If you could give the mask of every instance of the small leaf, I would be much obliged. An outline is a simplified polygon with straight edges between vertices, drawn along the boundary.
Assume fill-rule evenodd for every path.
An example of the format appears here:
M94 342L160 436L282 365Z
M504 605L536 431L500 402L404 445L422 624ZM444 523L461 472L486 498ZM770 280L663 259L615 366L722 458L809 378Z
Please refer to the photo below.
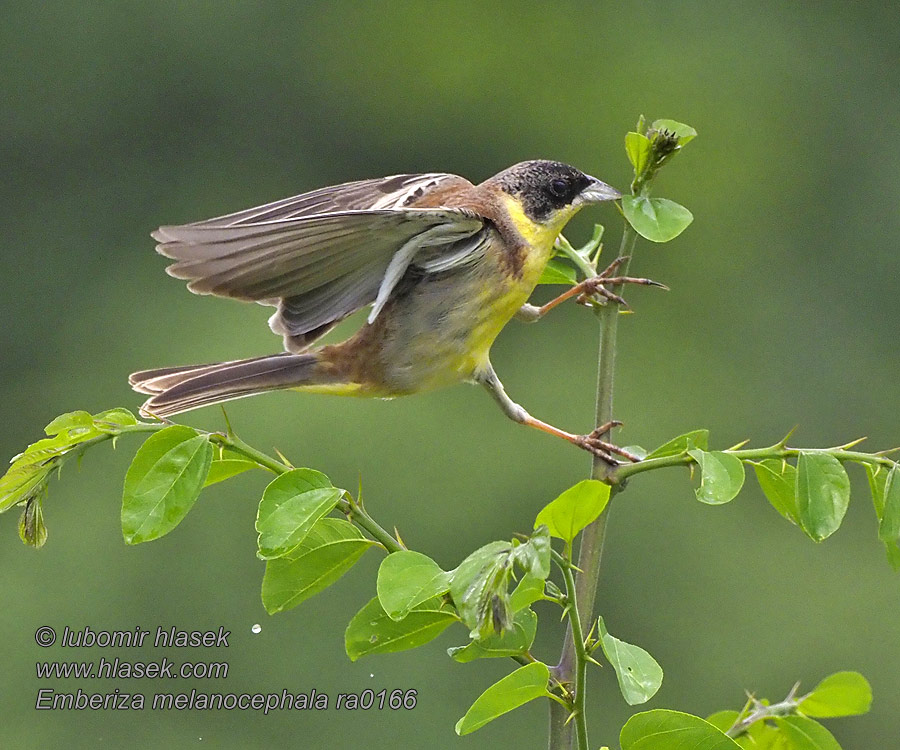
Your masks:
M233 477L251 469L260 468L259 465L252 461L244 459L217 459L212 461L204 487L215 484Z
M531 537L525 542L511 547L512 560L517 563L529 574L542 580L547 578L550 573L551 547L549 530L541 524L533 532Z
M743 485L745 477L743 465L737 457L724 452L708 452L696 449L689 451L689 455L696 461L701 470L701 484L696 490L697 499L702 502L713 505L723 504L731 501L738 495Z
M886 543L896 543L900 537L900 467L894 466L887 476L884 486L884 503L879 525L879 539Z
M332 486L330 480L322 473L301 467L277 476L266 488L259 504L255 528L259 532L258 547L258 556L265 560L282 556L298 545L318 520L325 516L336 506L342 491Z
M105 433L118 433L121 427L138 425L138 420L129 410L122 408L115 408L95 414L92 418L94 427Z
M660 688L663 678L663 670L648 652L638 647L620 640L610 635L606 629L603 618L598 617L598 631L603 652L615 671L623 697L629 705L636 705L647 702Z
M545 580L526 574L519 582L510 597L510 609L513 614L544 598Z
M365 538L352 523L339 518L323 518L317 522L299 545L282 557L267 561L262 586L262 601L269 615L291 609L335 582L354 565L361 555L375 543Z
M797 507L796 492L797 473L795 467L782 460L776 459L767 459L760 462L752 462L758 482L765 496L773 507L785 518L795 524L799 524L799 515Z
M839 528L848 507L850 496L850 481L841 463L831 455L815 452L801 452L798 459L796 496L800 524L809 537L817 541L822 541Z
M807 716L821 718L837 717L866 714L870 709L872 700L872 689L865 677L857 672L845 671L833 674L822 680L799 705L799 710Z
M646 167L651 155L651 141L644 135L637 132L628 132L625 137L625 147L628 158L634 169L635 175L640 175Z
M450 587L450 574L442 570L432 559L421 553L409 550L402 550L386 556L379 567L376 588L379 601L387 614L394 620L402 620L416 606L428 600L446 593Z
M87 411L74 411L60 415L51 421L45 428L45 434L52 436L62 433L74 428L93 428L93 418Z
M524 653L531 647L536 633L537 623L537 616L531 609L523 609L515 614L512 628L504 633L493 635L481 641L472 641L467 645L448 649L448 653L455 661L464 663L483 658L492 658L513 656Z
M504 598L511 572L508 565L512 545L507 542L497 541L484 546L467 556L451 574L450 594L462 620L470 630L471 638L486 637L507 625L510 614L508 595Z
M202 489L211 460L213 451L207 437L188 427L175 425L152 435L139 449L126 475L123 494L121 517L123 533L126 543L135 544L152 540L167 534L178 525L193 505Z
M452 609L437 599L422 603L411 611L407 617L398 622L391 619L384 611L376 596L352 618L345 632L345 648L350 660L355 661L363 656L379 653L391 653L416 648L434 639L451 624L458 619Z
M620 738L622 750L672 750L676 747L680 750L740 750L740 746L723 732L708 722L696 716L671 710L656 709L633 715L622 728Z
M20 539L27 545L39 549L45 544L48 536L47 529L43 519L42 502L46 492L46 484L39 490L31 494L20 517L18 528Z
M693 220L691 212L684 207L668 199L626 195L621 198L622 209L625 217L638 234L651 241L659 243L668 242L682 233Z
M888 471L884 467L880 466L873 468L872 464L866 463L864 465L869 483L874 507L879 523L883 517L885 502L885 488Z
M6 474L0 477L0 513L4 512L15 505L27 500L30 495L38 490L42 484L46 482L53 468L52 464L27 464L23 466L13 465Z
M535 520L535 529L545 523L551 536L563 539L570 544L579 532L595 520L602 513L608 502L610 494L610 486L597 480L584 480L566 490L542 509Z
M791 716L787 717L774 719L790 750L841 750L840 746L832 734L822 725L812 719L799 716Z
M546 664L535 662L521 667L492 685L479 696L466 713L456 724L455 730L458 735L465 735L475 731L496 718L525 704L534 699L548 695L549 670Z
M665 130L676 135L679 140L679 145L682 146L694 139L697 135L697 131L692 127L682 123L669 119L658 119L652 123L651 128L658 131Z
M576 274L574 268L561 260L551 259L545 267L539 280L538 284L559 284L572 285L576 284Z
M679 455L693 449L708 450L709 431L704 429L689 432L676 437L657 448L645 457L651 459Z

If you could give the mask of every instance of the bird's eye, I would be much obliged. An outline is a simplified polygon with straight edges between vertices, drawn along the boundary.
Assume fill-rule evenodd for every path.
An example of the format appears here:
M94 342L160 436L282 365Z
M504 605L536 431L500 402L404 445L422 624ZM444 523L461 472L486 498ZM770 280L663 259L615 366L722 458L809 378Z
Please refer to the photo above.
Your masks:
M564 197L568 190L568 185L566 181L561 179L555 179L550 184L550 190L553 195L557 197Z

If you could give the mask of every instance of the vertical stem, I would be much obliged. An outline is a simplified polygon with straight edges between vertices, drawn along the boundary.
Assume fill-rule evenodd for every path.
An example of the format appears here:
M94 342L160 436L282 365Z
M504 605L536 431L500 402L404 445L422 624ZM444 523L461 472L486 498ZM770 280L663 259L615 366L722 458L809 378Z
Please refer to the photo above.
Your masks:
M581 573L575 577L575 598L580 604L576 616L580 620L577 630L584 632L592 621L607 521L611 508L608 508L600 517L582 532L577 566ZM596 424L600 425L612 420L617 328L619 311L615 304L606 304L598 313L600 332L596 410ZM573 631L574 619L570 619L559 664L556 669L556 678L562 682L570 682L577 677L576 672L583 672L586 663L575 652L579 648ZM573 734L571 724L567 725L566 708L551 700L549 750L567 750L572 747ZM637 234L626 221L619 256L631 256ZM595 457L592 463L591 478L603 480L609 476L610 468L601 458ZM584 706L584 680L576 680L576 705ZM623 264L620 274L627 275L630 260ZM618 488L612 487L611 500Z

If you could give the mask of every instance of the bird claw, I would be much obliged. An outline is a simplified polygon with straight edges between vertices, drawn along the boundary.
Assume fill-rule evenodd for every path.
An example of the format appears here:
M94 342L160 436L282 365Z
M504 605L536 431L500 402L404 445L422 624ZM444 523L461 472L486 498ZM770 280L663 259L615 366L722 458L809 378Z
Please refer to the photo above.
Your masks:
M606 288L606 285L615 286L626 284L633 284L657 287L666 290L670 289L665 285L647 278L624 276L615 276L617 270L628 260L628 256L621 256L613 261L610 265L599 274L582 282L582 292L576 300L582 304L590 304L594 295L598 295L625 308L630 309L627 303L622 296Z
M641 461L640 457L603 439L613 427L621 426L622 422L613 420L597 428L587 435L576 436L575 443L580 447L598 457L611 466L617 466L623 463L618 457L623 458L630 462L636 463Z

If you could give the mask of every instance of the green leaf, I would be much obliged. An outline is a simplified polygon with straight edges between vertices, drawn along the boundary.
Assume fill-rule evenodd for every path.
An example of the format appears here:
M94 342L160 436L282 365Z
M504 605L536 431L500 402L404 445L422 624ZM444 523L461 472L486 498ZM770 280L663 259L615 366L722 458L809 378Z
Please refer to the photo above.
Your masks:
M704 429L689 432L676 437L670 440L654 450L645 457L651 459L679 455L694 449L708 450L709 431Z
M622 728L620 738L622 750L673 750L676 746L678 750L740 750L740 746L720 730L708 722L696 716L671 710L656 709L633 715Z
M529 574L540 579L546 579L550 573L551 547L549 530L545 526L541 525L534 530L531 536L526 542L513 544L511 552L513 561L517 563Z
M534 526L546 525L551 535L571 543L579 532L599 517L609 501L610 486L597 480L584 480L566 490L541 510L537 516Z
M54 465L30 464L23 465L13 465L6 474L0 477L0 513L4 512L15 505L28 500L32 494L41 490L42 486L48 479Z
M204 487L215 484L233 477L251 469L260 468L255 462L245 459L235 459L228 458L224 459L217 459L212 461Z
M519 582L510 597L510 609L513 614L544 598L545 580L526 574Z
M848 507L850 496L850 481L841 463L831 455L817 452L801 452L798 459L796 496L799 518L801 526L808 536L816 541L822 541L839 528Z
M531 700L548 695L547 685L549 680L549 668L539 661L521 667L492 685L479 696L466 713L456 724L455 730L458 735L465 735L475 731L496 718L523 705Z
M706 717L706 721L722 731L725 732L732 727L741 714L737 711L731 710L723 710Z
M634 169L635 175L640 175L646 167L649 161L651 154L651 141L644 135L637 132L628 132L625 137L625 148L628 158Z
M113 408L93 415L93 425L102 432L107 433L119 433L121 427L138 425L138 420L129 410L122 408Z
M45 434L52 436L68 431L70 429L79 428L92 429L94 425L92 416L87 411L74 411L60 415L51 421L45 428Z
M790 750L841 750L840 746L832 734L822 725L812 719L798 716L787 717L775 719L777 725Z
M599 617L597 622L601 648L607 659L615 670L622 694L629 705L638 705L646 702L659 690L663 679L663 670L648 652L638 647L620 640L610 635L606 629L603 618Z
M508 565L512 545L507 542L497 541L484 546L470 554L451 574L450 594L462 620L468 628L472 638L484 637L509 626L511 611L506 591L511 572Z
M716 505L729 502L737 496L744 483L745 475L742 462L736 457L727 453L718 451L710 452L696 449L689 451L689 455L697 462L701 471L701 484L695 491L698 500L707 504Z
M259 505L255 527L259 534L258 545L258 556L263 559L272 559L284 555L299 544L317 521L328 514L337 504L343 491L334 487L324 474L310 469L301 468L292 470L280 475L267 486Z
M799 705L799 710L807 716L821 718L848 716L865 714L870 710L872 699L871 686L862 674L852 671L843 671L831 675L822 680Z
M43 519L42 502L46 492L46 484L42 489L30 496L20 517L18 528L20 539L27 545L36 548L41 548L46 542L48 533Z
M888 470L881 466L874 467L870 464L866 463L864 465L869 483L874 507L879 523L883 517L885 502L885 488Z
M625 195L621 200L623 213L628 221L638 234L651 241L659 243L668 242L682 233L693 220L691 212L684 207L668 199Z
M299 545L282 557L267 561L262 586L262 600L268 614L289 610L334 583L351 568L366 550L374 544L371 540L365 539L358 529L346 520L334 518L322 518L317 522Z
M407 616L414 607L428 600L446 593L450 587L450 574L442 570L432 559L421 553L409 550L402 550L388 555L381 563L378 572L376 589L379 601L385 612L394 620L401 620Z
M450 648L447 653L456 661L464 663L483 658L507 657L522 654L530 648L534 640L537 626L537 616L531 609L524 609L516 613L511 629L501 634L495 634L481 641L472 641L468 645Z
M651 128L658 131L665 130L675 134L679 139L679 145L682 146L694 139L697 135L697 131L692 127L682 123L669 119L658 119L652 123Z
M168 533L177 526L194 504L202 488L211 462L213 450L207 437L188 427L176 425L164 429L148 438L138 451L126 475L123 495L121 519L124 538L127 544L135 544L156 539Z
M879 539L886 543L896 543L900 537L900 467L894 466L889 473L884 484L884 501L883 510L879 525Z
M556 284L575 285L577 280L574 268L565 262L555 259L551 259L545 267L539 280L538 284Z
M391 653L415 648L432 640L451 624L458 619L452 609L437 599L422 603L411 611L408 616L401 621L394 621L385 613L376 596L352 618L345 632L345 648L350 660L355 661L363 656L379 653Z
M773 507L785 518L795 524L799 524L799 513L797 507L796 490L797 474L796 469L785 461L778 459L767 459L760 462L752 462L758 482L765 496Z

